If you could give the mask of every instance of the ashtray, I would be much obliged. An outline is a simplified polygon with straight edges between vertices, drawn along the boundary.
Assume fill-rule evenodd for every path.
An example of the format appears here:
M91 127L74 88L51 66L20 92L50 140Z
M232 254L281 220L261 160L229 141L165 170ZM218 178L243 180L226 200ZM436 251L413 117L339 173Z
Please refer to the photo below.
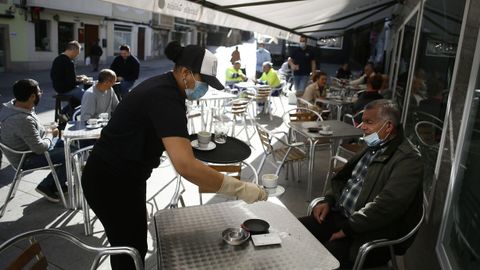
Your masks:
M250 235L250 233L246 230L242 228L228 228L222 232L222 237L225 242L231 245L240 245L249 239Z
M260 219L249 219L245 221L244 221L241 227L246 230L251 234L259 234L268 233L268 230L270 226L268 222L264 220Z

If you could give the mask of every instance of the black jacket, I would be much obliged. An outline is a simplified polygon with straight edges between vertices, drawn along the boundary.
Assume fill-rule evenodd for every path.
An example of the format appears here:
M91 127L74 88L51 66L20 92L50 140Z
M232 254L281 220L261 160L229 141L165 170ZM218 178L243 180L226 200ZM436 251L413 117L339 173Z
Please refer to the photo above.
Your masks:
M110 67L110 69L114 71L116 73L117 77L123 77L125 81L134 81L138 79L139 75L140 63L138 59L135 56L131 55L125 60L120 56L115 57Z
M73 61L69 57L64 54L61 54L54 59L50 72L50 75L52 82L54 90L58 93L63 93L68 92L77 86L75 67Z

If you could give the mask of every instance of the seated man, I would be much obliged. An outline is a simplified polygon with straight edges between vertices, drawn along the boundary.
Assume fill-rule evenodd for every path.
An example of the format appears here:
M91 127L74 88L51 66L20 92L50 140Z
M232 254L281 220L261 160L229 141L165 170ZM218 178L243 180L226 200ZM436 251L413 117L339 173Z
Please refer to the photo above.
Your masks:
M277 87L281 84L277 71L272 68L272 63L270 62L264 62L262 66L263 66L263 72L261 76L258 80L258 82L264 84L268 85L273 89Z
M139 77L140 67L140 63L138 59L133 55L131 53L130 47L126 44L124 44L119 47L119 55L115 57L113 61L110 66L110 69L114 71L117 75L117 79L120 83L120 88L119 92L121 99L125 98L128 93L135 83L135 82Z
M76 75L75 66L73 60L79 55L81 47L79 41L72 41L68 43L64 52L55 58L52 64L50 72L50 76L54 90L59 94L64 94L73 96L68 107L61 111L69 117L73 116L74 108L80 104L84 91L82 87L78 85L87 79L85 75Z
M369 147L355 156L332 178L327 188L324 201L317 204L314 208L311 216L303 217L299 219L306 227L341 263L341 268L347 268L352 266L360 246L366 242L378 239L396 239L406 234L418 223L422 212L422 193L423 165L419 154L409 143L404 136L401 129L400 117L401 113L395 103L389 100L382 99L371 102L367 105L363 114L363 123L361 127L364 133L364 140ZM386 263L389 259L389 250L380 248L371 251L367 257L365 267L369 267ZM402 244L401 248L407 248L411 242Z
M341 79L351 79L349 78L353 75L352 74L349 68L349 64L348 63L344 63L336 72L336 78Z
M319 98L325 98L326 96L327 83L328 77L326 73L324 72L319 72L314 75L314 83L311 84L306 88L304 93L302 97L305 100L313 104L315 104L316 99Z
M365 106L369 103L374 100L381 99L383 98L381 94L378 92L381 90L383 83L383 79L382 75L378 74L375 74L370 77L367 83L367 87L366 90L358 95L358 99L354 102L353 107L353 113L355 114L360 111L364 109ZM362 119L357 119L360 120Z
M98 83L89 88L85 93L82 99L81 112L81 121L85 122L91 118L98 118L100 113L107 113L110 115L115 109L119 102L117 97L112 87L116 82L116 75L112 70L108 69L104 69L99 72L98 78Z
M350 81L350 85L355 85L355 86L368 84L367 83L367 81L369 77L375 74L374 63L370 62L369 62L365 65L364 69L364 73L362 76L355 80Z
M227 84L230 88L231 87L236 83L244 81L248 80L247 79L247 78L240 68L241 67L241 63L239 60L234 62L233 66L228 67L226 71L226 86Z
M59 132L56 128L50 131L46 131L44 127L40 123L34 110L40 100L42 94L37 81L30 79L23 79L16 82L13 86L13 92L15 99L2 105L0 112L0 140L7 146L15 150L24 151L30 150L35 153L28 156L24 162L23 170L49 165L43 153L48 150L51 159L54 164L63 164L55 168L63 191L68 190L65 185L66 179L66 175L63 144L63 140L58 140L58 136ZM51 173L37 186L36 191L43 195L46 199L52 202L58 202L60 201L52 174ZM22 154L14 154L7 152L5 154L13 165L17 166L20 162Z

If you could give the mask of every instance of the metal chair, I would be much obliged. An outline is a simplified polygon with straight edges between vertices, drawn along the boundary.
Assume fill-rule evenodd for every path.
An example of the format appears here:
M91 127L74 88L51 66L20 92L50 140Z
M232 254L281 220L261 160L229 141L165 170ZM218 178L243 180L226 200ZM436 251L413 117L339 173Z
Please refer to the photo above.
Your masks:
M246 144L251 145L250 139L254 136L255 130L253 130L253 133L249 136L247 120L248 112L248 108L251 101L249 98L240 98L231 101L226 105L225 116L231 114L232 116L230 120L234 123L232 124L231 137L237 137L243 129L245 133L246 137ZM241 118L243 121L243 128L235 134L235 128L236 124ZM251 116L249 119L251 126L254 126L254 122ZM225 119L222 115L222 119L225 120Z
M253 115L255 115L262 112L264 113L268 113L271 121L272 120L273 120L271 112L270 99L271 94L272 90L268 85L264 85L266 86L258 87L255 91L249 92L251 91L246 91L247 97L251 99L253 101L249 104L252 104L253 108L252 107ZM259 104L260 104L262 103L264 104L262 110L263 111L258 112Z
M252 165L244 161L236 164L230 164L226 165L222 164L209 164L209 168L210 167L221 173L226 174L235 178L241 181L242 171L247 168L251 170L253 175L250 177L252 183L258 184L258 175L255 169ZM198 190L199 191L199 195L200 205L203 205L203 201L202 196L203 193L215 193L215 191L203 189L204 188L199 187ZM248 178L243 178L246 179Z
M55 169L55 167L60 165L54 165L51 160L48 151L46 151L43 153L49 165L41 167L25 170L22 169L26 158L28 154L33 154L33 151L18 151L11 148L7 146L0 142L0 150L5 153L6 152L13 154L21 155L20 163L16 166L9 160L10 163L15 172L13 180L4 204L2 207L0 214L0 218L3 217L8 204L14 197L20 181L23 175L30 173L34 171L41 170L50 169L57 189L58 193L65 208L67 208L66 201L57 175ZM8 155L5 155L7 158L8 160Z
M259 137L264 151L264 155L257 170L257 173L260 173L263 167L265 162L270 155L274 161L269 163L277 167L275 174L278 175L281 169L285 163L291 164L294 162L299 162L307 159L307 155L303 149L300 148L305 144L303 142L299 142L291 143L285 141L280 137L275 136L281 134L287 136L287 133L279 131L275 132L269 131L263 127L258 124L256 126ZM273 143L273 138L280 142L284 146L279 148L274 148ZM299 168L297 168L297 179L299 179ZM286 178L288 179L288 169Z
M389 240L391 239L380 239L365 243L360 248L357 255L354 263L353 270L358 270L362 269L364 263L367 255L373 249L383 247L388 247L390 251L391 260L393 269L398 270L398 264L396 258L395 248L394 246L402 243L406 241L415 235L418 231L424 220L426 213L426 208L424 204L422 206L422 214L417 224L405 235L397 239ZM307 216L311 215L314 207L320 202L324 201L324 197L318 197L311 201L307 208Z
M52 237L52 236L64 239L84 250L96 253L93 261L89 268L92 270L97 269L101 259L105 256L117 255L124 254L129 256L133 259L136 269L140 270L144 269L139 252L135 248L123 246L124 247L95 247L88 245L75 236L67 232L56 229L38 229L20 234L4 242L0 247L0 254L7 250L13 251L12 247L18 248L14 245L22 241L29 241L30 243L16 259L11 262L6 269L11 270L18 270L23 269L28 266L32 269L48 269L48 264L47 259L43 253L40 245L36 238L43 236Z
M81 113L81 105L76 107L74 112L72 116L72 120L75 121L80 121Z

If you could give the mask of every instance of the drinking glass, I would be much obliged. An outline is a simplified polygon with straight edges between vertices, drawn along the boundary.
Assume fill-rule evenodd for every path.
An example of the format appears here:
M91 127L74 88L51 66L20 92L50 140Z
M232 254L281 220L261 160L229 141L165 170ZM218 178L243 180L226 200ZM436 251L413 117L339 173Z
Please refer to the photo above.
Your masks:
M215 122L214 123L214 129L215 133L214 137L214 141L219 144L223 144L226 143L227 135L229 128L227 124L222 121L217 121Z

